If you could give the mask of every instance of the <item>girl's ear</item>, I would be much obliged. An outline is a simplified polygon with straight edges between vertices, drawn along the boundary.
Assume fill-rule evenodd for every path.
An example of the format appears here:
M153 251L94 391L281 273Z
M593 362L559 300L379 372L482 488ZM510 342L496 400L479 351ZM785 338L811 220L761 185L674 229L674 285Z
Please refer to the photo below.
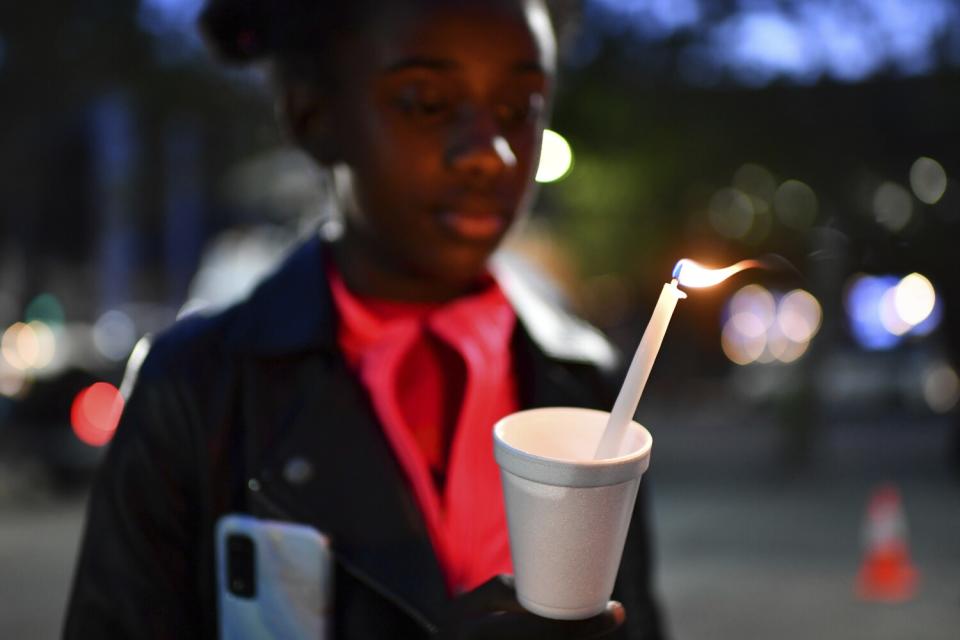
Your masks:
M295 143L309 153L322 165L331 165L341 160L335 134L333 110L330 98L326 97L317 89L303 84L292 83L281 91L276 106L279 118L288 137Z

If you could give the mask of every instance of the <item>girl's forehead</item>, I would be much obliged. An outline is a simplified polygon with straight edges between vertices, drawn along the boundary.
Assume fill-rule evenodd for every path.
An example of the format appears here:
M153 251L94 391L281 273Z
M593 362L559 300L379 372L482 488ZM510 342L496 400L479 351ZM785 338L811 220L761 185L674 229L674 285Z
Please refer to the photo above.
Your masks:
M390 9L381 13L366 31L366 45L376 67L386 70L412 59L432 60L455 64L466 61L476 62L478 56L492 65L535 67L551 75L555 69L556 44L549 16L542 3L536 0L406 0L390 4Z

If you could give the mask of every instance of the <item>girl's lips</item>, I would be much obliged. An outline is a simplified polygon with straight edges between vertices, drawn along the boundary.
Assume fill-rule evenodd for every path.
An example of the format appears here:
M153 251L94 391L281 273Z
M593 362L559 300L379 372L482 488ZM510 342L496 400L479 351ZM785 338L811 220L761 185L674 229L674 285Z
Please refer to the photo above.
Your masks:
M508 224L507 218L495 213L479 213L455 211L442 211L438 218L442 227L453 234L467 240L488 240L500 235Z

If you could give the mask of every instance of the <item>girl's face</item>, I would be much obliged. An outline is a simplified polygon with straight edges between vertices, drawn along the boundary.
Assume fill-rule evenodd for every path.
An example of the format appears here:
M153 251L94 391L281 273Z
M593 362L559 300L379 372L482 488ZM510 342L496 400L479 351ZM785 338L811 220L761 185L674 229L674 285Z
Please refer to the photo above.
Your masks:
M381 268L437 284L440 291L464 290L484 270L486 261L527 203L551 96L555 66L555 43L548 17L540 2L515 0L418 0L384 5L404 5L402 12L391 10L344 46L350 56L331 107L333 129L327 132L341 166L339 175L350 194L345 205L347 246Z

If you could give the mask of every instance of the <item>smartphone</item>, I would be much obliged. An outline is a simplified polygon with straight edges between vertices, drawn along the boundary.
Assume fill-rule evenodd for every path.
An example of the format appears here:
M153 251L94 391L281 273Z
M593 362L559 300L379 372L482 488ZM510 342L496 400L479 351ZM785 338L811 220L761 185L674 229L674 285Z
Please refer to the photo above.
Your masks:
M241 514L230 514L219 518L216 529L216 549L220 640L252 640L279 638L313 640L329 638L332 633L333 559L328 538L312 527L301 524L260 519Z

